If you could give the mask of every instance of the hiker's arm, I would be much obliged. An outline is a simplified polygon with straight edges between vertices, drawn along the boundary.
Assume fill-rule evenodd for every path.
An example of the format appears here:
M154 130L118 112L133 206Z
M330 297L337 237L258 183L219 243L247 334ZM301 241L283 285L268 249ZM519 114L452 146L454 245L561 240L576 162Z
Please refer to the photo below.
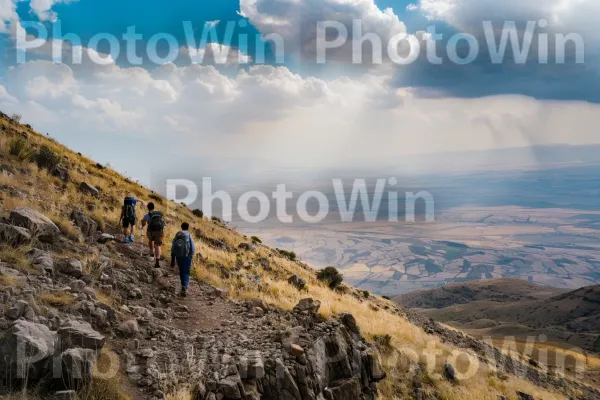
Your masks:
M190 255L193 256L195 255L195 245L193 240L190 235Z
M175 254L172 254L171 257L171 267L174 268L175 266Z

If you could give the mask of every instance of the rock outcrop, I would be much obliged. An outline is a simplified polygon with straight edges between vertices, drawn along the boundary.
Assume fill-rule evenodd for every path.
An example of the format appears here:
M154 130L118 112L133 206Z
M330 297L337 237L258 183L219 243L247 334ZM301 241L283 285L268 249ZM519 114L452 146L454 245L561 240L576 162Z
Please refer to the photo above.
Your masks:
M17 208L10 213L9 219L12 224L18 226L25 228L41 241L52 243L58 236L60 232L59 228L47 217L41 213L35 210L27 208Z

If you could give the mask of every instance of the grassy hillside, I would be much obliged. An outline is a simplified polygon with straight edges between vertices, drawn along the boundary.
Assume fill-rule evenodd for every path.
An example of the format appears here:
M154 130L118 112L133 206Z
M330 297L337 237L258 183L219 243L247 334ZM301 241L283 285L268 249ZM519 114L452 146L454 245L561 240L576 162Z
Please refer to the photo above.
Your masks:
M167 237L172 237L182 221L190 222L198 244L198 255L195 261L195 279L227 290L233 299L263 299L266 303L290 311L302 298L311 297L321 301L320 313L324 318L344 312L352 313L365 336L379 345L388 378L378 385L381 397L388 400L413 398L418 395L426 399L465 400L496 400L500 394L509 399L517 399L517 391L531 394L538 399L562 399L568 396L580 397L582 392L572 392L568 387L560 389L543 389L522 378L500 374L482 362L470 378L453 383L444 377L444 366L448 361L459 371L467 370L470 363L475 363L478 357L468 351L462 351L410 323L395 303L345 285L334 291L317 280L315 272L301 261L290 261L274 250L262 245L255 251L236 251L240 245L251 241L218 221L197 217L185 206L176 204L125 178L115 171L99 164L22 125L3 117L0 121L0 171L0 217L5 217L15 207L28 207L42 212L53 220L60 229L64 239L60 246L48 247L58 257L75 256L93 258L98 254L89 253L81 234L69 218L73 209L81 207L87 215L97 222L100 230L117 234L121 202L124 196L133 195L144 204L153 200L168 218ZM26 273L37 273L30 266L26 255L30 248L1 245L0 258ZM37 293L39 302L52 307L61 307L71 300L53 294ZM307 290L299 291L286 281L293 274L298 274L307 281ZM34 161L44 146L58 157L47 164ZM87 195L79 189L83 181L100 190L97 197ZM104 390L96 399L118 399L120 395ZM107 304L113 304L115 300L98 291L98 297ZM10 287L15 284L8 279L0 280L1 287ZM260 284L250 280L250 276L259 276ZM187 398L187 391L171 398ZM59 174L68 172L68 178Z

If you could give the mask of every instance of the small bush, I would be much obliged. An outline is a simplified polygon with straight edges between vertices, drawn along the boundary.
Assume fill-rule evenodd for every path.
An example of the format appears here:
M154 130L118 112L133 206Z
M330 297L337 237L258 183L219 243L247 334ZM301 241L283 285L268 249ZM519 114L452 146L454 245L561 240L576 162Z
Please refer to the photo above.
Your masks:
M291 261L295 261L297 260L297 256L295 252L293 251L288 251L280 249L276 249L280 255L284 257Z
M19 124L22 119L22 116L18 114L14 113L16 114L12 114L10 118L15 122Z
M318 271L317 274L317 279L328 284L329 288L334 289L338 287L342 283L343 279L343 275L334 267L330 266Z
M193 215L197 216L195 217L203 218L204 216L204 215L203 211L199 209L195 209L194 211L193 209Z
M256 236L252 236L251 239L254 244L262 244L262 240L260 238Z
M60 162L60 158L58 154L48 147L46 146L42 146L35 156L34 159L39 168L44 168L50 170L52 170L58 166Z
M382 353L387 353L393 349L391 341L392 339L390 335L388 334L377 334L379 335L374 335L373 340L374 342Z
M218 223L222 223L222 221L219 217L215 216L212 216L211 219L214 222Z
M370 297L370 292L366 290L363 290L362 293L364 298L367 299Z
M383 299L387 300L391 300L392 299L388 296L384 296L386 295L382 296Z
M24 138L16 138L11 141L9 145L9 153L13 156L17 157L21 161L26 161L30 159L34 154L34 150L29 142Z

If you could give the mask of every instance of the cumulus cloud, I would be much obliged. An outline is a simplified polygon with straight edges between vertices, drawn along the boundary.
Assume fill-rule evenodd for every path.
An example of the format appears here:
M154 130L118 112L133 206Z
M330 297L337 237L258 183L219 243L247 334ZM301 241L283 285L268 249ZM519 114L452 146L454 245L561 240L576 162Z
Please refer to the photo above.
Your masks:
M317 51L317 27L319 22L332 21L345 25L350 39L353 35L353 21L360 21L362 35L375 34L382 42L385 50L388 43L393 36L407 33L406 26L390 8L383 10L377 7L374 0L314 0L292 1L268 0L240 0L240 14L245 17L264 35L274 34L284 39L286 54L292 54L306 62L315 62ZM328 51L328 61L342 60L347 62L352 60L352 40L347 40L345 46ZM371 53L370 46L365 46L365 63L368 63ZM332 33L327 32L327 40L334 40L337 36Z

